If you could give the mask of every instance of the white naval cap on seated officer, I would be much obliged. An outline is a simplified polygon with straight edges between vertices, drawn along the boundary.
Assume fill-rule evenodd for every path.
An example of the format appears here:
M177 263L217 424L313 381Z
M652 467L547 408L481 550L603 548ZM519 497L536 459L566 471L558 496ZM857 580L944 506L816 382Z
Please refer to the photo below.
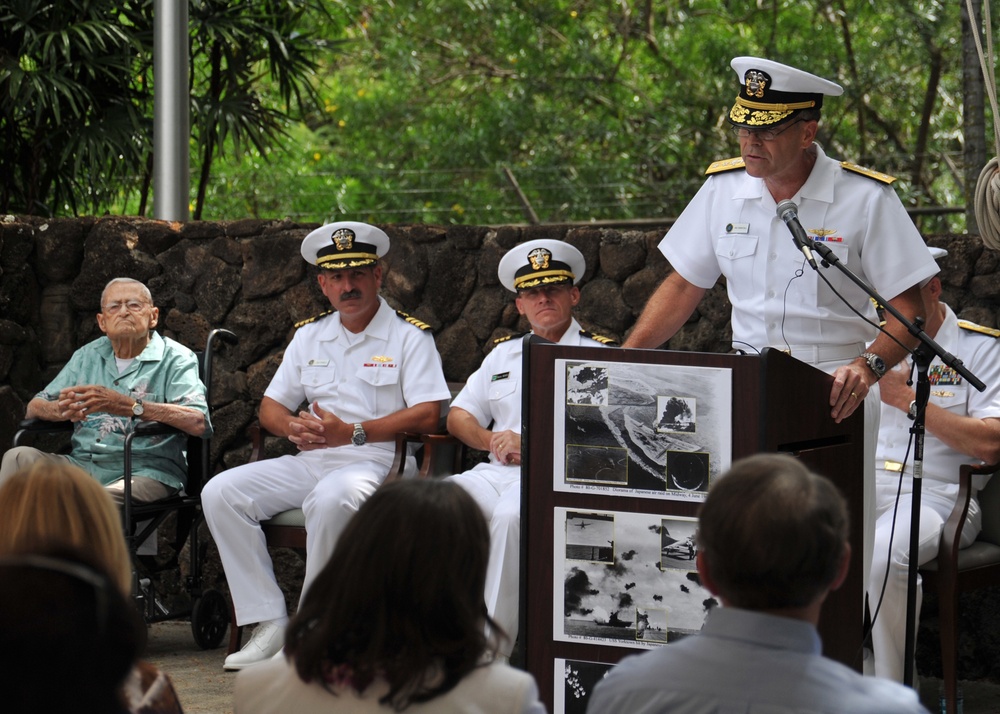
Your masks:
M948 251L946 249L932 246L928 246L928 249L932 257L936 262L948 255ZM922 288L926 286L933 278L939 276L935 275L920 282L919 287Z
M359 222L343 221L325 225L312 231L303 239L300 249L302 255L306 261L325 270L341 270L374 265L388 250L391 244L388 235L377 227Z
M498 277L505 288L515 293L533 288L556 285L574 285L581 280L586 268L585 260L581 252L573 246L562 241L549 239L536 239L518 245L508 251L501 260L498 267Z
M731 66L736 72L741 83L740 91L727 117L733 125L750 129L770 127L781 123L805 109L821 109L824 96L840 96L844 89L838 84L793 67L769 60L755 57L742 56L732 59Z

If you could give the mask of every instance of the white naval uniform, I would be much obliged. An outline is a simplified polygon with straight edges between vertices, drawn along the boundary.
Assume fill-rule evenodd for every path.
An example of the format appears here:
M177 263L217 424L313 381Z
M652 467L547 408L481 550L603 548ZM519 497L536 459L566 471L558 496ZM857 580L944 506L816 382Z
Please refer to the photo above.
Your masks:
M521 466L500 464L491 453L488 462L479 464L469 471L450 477L471 494L480 505L490 524L491 542L485 593L486 605L491 616L511 639L503 645L502 653L509 656L518 632L519 576L520 560ZM451 406L463 409L473 415L481 426L496 432L509 430L517 433L521 432L522 366L523 343L530 335L497 344L453 401ZM576 346L608 346L584 333L574 318L557 344Z
M304 452L236 467L218 474L207 482L202 494L205 517L220 553L240 625L276 619L286 615L285 601L275 577L259 523L283 511L301 507L304 511L307 536L306 571L303 592L329 559L340 533L359 506L383 482L394 459L393 442L374 442L359 447L352 444ZM298 328L265 394L294 412L303 403L316 404L350 424L373 420L422 403L447 399L450 395L442 370L441 361L431 334L405 321L380 297L380 307L364 331L356 335L344 329L337 313ZM416 472L412 457L407 472Z
M888 579L882 603L873 627L873 640L876 676L902 681L904 648L912 488L912 449L907 456L912 422L903 410L883 404L876 459L876 517L875 548L869 590L873 612L888 568ZM928 402L958 415L979 418L1000 418L1000 339L961 327L953 311L945 305L946 316L934 339L944 350L957 356L976 377L986 384L986 391L980 392L936 358L928 370L932 388ZM951 448L927 431L925 435L918 548L918 561L922 564L936 557L942 528L957 500L959 465L977 461ZM981 513L978 502L973 498L962 532L961 547L969 547L981 529ZM901 473L887 469L903 463L905 457L907 461L903 474L901 496L896 504ZM984 488L989 476L974 476L974 489ZM918 574L917 611L919 615L921 593ZM890 542L895 504L895 533Z
M767 346L789 351L792 356L829 373L859 356L877 335L876 328L857 317L804 260L787 227L776 214L776 203L761 179L752 177L741 169L711 175L659 244L660 250L680 276L696 286L709 290L723 274L732 306L733 348L760 351ZM818 156L808 179L791 200L798 205L798 218L809 235L829 246L842 263L888 300L937 273L939 269L891 186L846 169L814 144ZM865 401L865 521L864 574L869 572L874 529L874 448L878 431L879 393L873 387ZM819 270L852 306L877 324L876 315L868 295L835 267Z

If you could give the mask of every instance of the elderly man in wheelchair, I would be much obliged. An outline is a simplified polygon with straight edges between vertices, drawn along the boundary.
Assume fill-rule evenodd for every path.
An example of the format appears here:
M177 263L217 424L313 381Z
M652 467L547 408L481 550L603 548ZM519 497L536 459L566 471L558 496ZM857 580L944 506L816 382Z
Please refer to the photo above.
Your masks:
M28 403L26 417L51 422L73 422L71 452L67 455L50 454L29 446L17 446L5 452L0 469L0 481L39 458L65 459L86 470L105 486L120 506L124 500L124 440L139 421L155 421L175 428L184 433L159 434L133 444L131 492L132 502L147 503L165 498L184 488L187 474L186 452L188 435L205 438L212 434L205 388L200 378L198 357L190 349L154 331L160 315L145 284L129 278L114 278L103 290L97 322L104 335L78 349L54 380Z

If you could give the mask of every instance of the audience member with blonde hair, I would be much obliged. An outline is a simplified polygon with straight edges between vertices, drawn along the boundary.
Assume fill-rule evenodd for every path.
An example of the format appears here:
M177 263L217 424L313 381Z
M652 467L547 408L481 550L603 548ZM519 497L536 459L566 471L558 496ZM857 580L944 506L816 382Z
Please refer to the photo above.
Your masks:
M105 489L84 470L66 462L39 460L12 475L0 485L0 557L48 553L64 549L76 550L87 554L100 569L108 573L122 597L130 604L131 580L131 564L117 507ZM121 690L123 705L127 711L148 714L174 714L182 711L169 677L150 665L139 661L125 680Z
M77 547L93 554L113 577L117 586L128 597L131 587L131 565L123 534L120 516L109 496L99 484L83 470L70 464L41 460L11 476L0 488L0 555L15 552L32 552L52 544Z
M285 655L242 670L236 680L235 710L240 714L315 714L395 712L447 714L502 712L513 714L538 714L544 712L533 677L496 660L497 642L484 631L487 624L494 625L487 612L484 590L489 550L489 530L480 507L460 486L451 482L407 479L379 487L348 523L330 559L312 584L286 632Z

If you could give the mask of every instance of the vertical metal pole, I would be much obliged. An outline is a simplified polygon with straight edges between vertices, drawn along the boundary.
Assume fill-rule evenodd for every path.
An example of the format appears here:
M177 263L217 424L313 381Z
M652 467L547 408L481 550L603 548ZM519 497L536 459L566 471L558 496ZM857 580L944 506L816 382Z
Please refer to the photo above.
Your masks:
M188 0L154 0L154 179L153 183L154 217L162 220L189 221L189 147L190 129L188 79Z

